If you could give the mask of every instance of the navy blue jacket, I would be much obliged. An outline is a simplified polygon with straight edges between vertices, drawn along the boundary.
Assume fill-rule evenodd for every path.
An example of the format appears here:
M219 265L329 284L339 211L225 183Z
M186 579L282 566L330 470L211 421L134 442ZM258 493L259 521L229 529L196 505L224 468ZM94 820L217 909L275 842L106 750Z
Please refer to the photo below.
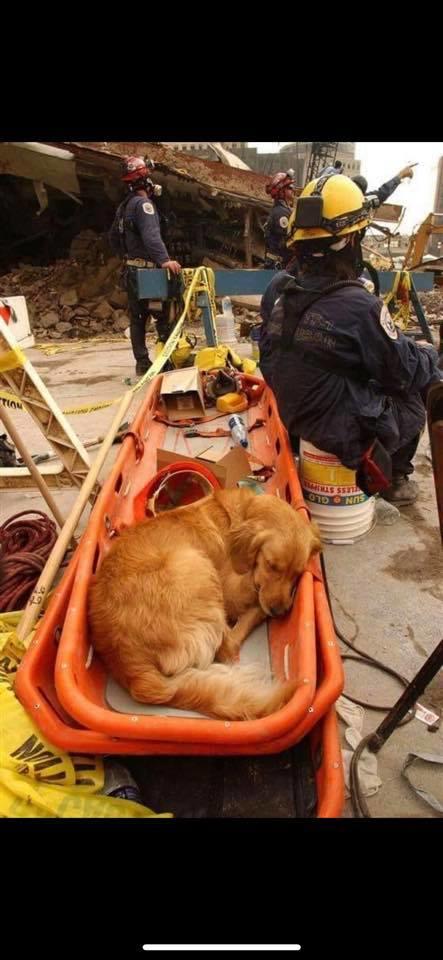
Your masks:
M285 263L289 257L286 245L288 221L291 213L291 208L281 200L276 200L270 214L265 226L265 234L266 252L269 252L278 257Z
M274 304L280 291L289 279L295 277L296 272L295 268L289 273L283 270L276 273L266 289L262 297L260 311L262 322L260 329L259 352L260 350L260 369L267 383L272 387L272 377L271 354L272 350L270 333L269 332L269 325Z
M384 204L386 201L401 183L401 179L397 176L396 176L385 183L379 188L373 191L368 191L365 196L367 200L374 198L377 206Z
M152 261L158 266L170 259L169 255L161 237L160 226L160 218L153 200L137 195L132 195L119 205L109 235L109 241L112 249L117 255L134 259L143 259Z
M357 282L322 296L303 310L307 295L299 292L280 294L281 287L289 277L281 272L275 276L263 298L262 315L272 311L266 333L268 348L265 364L271 371L272 385L283 421L291 438L301 437L321 449L334 454L349 468L355 469L368 446L378 436L391 453L416 436L423 425L423 406L419 394L431 383L441 379L437 352L432 348L422 348L395 327L386 306ZM403 435L400 440L390 398L410 407L410 413L403 422ZM331 278L305 277L300 285L306 289L320 291L331 285ZM287 336L282 342L283 330ZM276 302L272 309L272 296Z

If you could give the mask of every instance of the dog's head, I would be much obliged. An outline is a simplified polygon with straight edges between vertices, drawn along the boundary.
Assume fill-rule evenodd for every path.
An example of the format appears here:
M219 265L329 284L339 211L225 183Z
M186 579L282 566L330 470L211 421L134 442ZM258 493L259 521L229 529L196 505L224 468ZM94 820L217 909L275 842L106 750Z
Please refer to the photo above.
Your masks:
M298 579L305 569L311 556L321 550L320 534L316 526L305 522L287 503L274 496L263 495L252 498L249 502L242 520L233 524L230 534L230 552L232 565L238 574L251 571L260 605L268 616L281 616L291 608Z

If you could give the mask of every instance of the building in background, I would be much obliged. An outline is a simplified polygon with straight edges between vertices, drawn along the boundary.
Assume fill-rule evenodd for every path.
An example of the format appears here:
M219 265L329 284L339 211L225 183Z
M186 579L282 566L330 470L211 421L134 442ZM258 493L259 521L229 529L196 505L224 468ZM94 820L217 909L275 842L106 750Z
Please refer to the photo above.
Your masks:
M278 152L259 153L256 147L249 146L247 142L221 142L223 147L241 159L251 170L270 176L281 170L293 168L297 185L303 186L306 180L306 175L312 146L312 142L299 141L282 146ZM355 142L341 142L338 147L337 159L343 161L345 174L352 177L360 173L360 161L355 159ZM214 154L209 142L169 142L168 145L180 150L195 154L205 159L215 159Z

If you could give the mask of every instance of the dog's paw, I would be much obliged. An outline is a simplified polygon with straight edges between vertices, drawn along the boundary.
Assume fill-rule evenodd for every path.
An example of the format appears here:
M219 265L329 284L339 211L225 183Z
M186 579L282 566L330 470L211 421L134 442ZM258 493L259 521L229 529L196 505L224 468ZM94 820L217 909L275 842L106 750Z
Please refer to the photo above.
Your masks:
M219 662L224 663L231 663L239 658L240 647L237 641L233 638L231 630L227 630L223 636L222 644L217 651L215 659Z

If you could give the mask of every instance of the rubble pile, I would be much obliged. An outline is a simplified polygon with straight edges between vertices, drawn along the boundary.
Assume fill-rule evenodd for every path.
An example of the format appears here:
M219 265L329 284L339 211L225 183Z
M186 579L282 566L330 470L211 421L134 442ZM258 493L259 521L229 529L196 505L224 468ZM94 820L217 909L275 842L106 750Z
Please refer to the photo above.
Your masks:
M443 289L442 288L423 293L419 293L419 299L424 309L428 322L430 325L443 323Z
M13 272L0 277L0 294L6 297L22 295L26 298L32 331L37 341L81 339L103 335L121 335L129 326L127 293L120 287L121 261L112 256L103 237L91 230L83 230L72 240L69 258L57 260L49 266L37 266L22 262ZM241 337L247 336L247 331L257 320L257 310L234 306L236 322L242 323Z
M59 260L49 266L38 266L22 263L12 272L2 276L0 281L1 293L4 297L21 295L25 297L30 318L31 327L36 340L80 339L106 334L121 334L130 325L127 310L127 293L120 288L121 261L111 255L104 239L92 230L84 230L72 240L69 259Z

